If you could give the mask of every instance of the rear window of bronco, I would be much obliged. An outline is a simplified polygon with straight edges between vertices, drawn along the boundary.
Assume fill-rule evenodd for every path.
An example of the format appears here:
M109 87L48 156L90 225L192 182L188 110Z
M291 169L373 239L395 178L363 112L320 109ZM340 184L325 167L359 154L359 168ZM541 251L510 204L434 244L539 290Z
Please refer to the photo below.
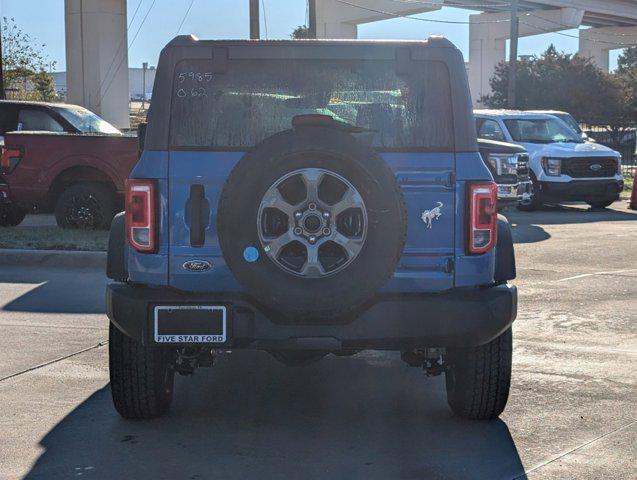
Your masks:
M371 131L373 138L372 145L379 149L449 151L453 150L453 121L450 82L447 66L440 62L418 60L408 74L397 73L396 62L384 60L251 60L231 60L225 73L214 73L210 60L183 60L175 67L172 90L170 140L171 148L247 149L274 134L291 128L293 116L308 114L328 115L339 121Z

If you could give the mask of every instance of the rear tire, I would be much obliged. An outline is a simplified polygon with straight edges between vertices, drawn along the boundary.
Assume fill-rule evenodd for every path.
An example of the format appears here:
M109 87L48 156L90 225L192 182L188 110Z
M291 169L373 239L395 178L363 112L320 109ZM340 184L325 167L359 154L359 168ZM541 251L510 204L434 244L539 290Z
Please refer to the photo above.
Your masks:
M489 420L497 418L503 411L507 402L510 388L512 355L512 332L510 328L487 344L476 347L464 348L451 348L447 350L447 359L448 369L445 374L446 378L447 401L453 412L460 417L473 420Z
M79 183L69 187L61 193L56 203L55 210L56 221L59 227L67 229L100 230L108 230L115 212L115 201L113 192L107 185L99 183Z
M591 202L587 202L591 209L604 209L611 205L614 201L615 200L607 200L609 201Z
M21 207L13 205L0 206L0 227L14 227L19 225L24 219L27 213L27 210Z
M146 346L126 336L115 326L111 323L109 329L109 365L112 396L115 408L121 416L127 419L147 419L159 417L168 411L172 400L174 377L174 370L171 365L172 352L163 348Z

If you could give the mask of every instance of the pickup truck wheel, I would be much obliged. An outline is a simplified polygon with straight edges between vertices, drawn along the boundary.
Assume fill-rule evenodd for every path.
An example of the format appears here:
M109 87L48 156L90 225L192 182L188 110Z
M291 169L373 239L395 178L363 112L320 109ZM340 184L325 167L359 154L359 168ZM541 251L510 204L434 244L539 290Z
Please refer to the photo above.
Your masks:
M115 204L112 191L105 185L98 183L79 183L69 187L60 194L55 207L55 215L58 226L69 229L100 230L108 229L115 212Z
M168 411L172 400L174 377L174 370L171 365L172 356L171 351L164 348L147 346L126 336L116 327L111 323L109 329L109 367L112 396L115 408L122 417L129 419L147 419L159 417Z
M474 420L488 420L497 418L503 411L508 399L511 376L512 352L512 332L510 328L486 345L468 348L447 348L446 360L448 367L445 375L446 379L447 401L453 412L462 418Z
M0 206L0 227L11 227L18 226L24 219L27 213L27 210L18 206L14 205L8 205L4 206Z

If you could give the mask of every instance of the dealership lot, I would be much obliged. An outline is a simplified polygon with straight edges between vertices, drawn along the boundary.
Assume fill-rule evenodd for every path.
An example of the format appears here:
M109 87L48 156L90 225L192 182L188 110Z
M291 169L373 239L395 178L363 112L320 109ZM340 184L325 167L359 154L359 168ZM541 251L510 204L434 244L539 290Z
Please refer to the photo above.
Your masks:
M556 208L530 213L509 212L516 242L520 296L519 316L514 326L514 367L511 397L502 419L491 423L469 423L454 419L446 406L443 377L424 379L421 371L404 365L397 354L364 352L350 358L331 356L306 368L285 367L263 352L237 352L221 355L215 368L198 370L193 378L177 378L175 405L166 418L147 422L126 422L112 408L108 383L108 324L103 308L104 273L93 268L11 267L0 265L0 406L0 478L270 478L525 478L634 478L637 455L637 328L637 214L622 200L606 211L588 211L583 207Z

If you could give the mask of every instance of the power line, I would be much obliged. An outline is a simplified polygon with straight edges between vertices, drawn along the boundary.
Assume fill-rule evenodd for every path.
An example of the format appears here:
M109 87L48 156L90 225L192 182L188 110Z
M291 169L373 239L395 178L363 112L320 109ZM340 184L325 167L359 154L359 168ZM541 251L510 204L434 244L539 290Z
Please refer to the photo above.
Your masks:
M266 41L268 38L268 31L267 20L265 4L265 0L261 0L262 4L263 16L264 25L265 37Z
M133 38L128 45L128 49L130 49L134 43L146 21L156 2L156 0L153 0L150 6L137 29ZM126 56L122 56L122 57L115 72L112 77L110 82L100 97L100 104L106 94L109 90L115 79L116 75L119 71L123 63Z
M179 34L193 6L195 0L191 0L189 5L181 21L177 30L176 35L180 35Z
M416 17L409 15L405 15L386 11L372 8L357 4L344 0L335 0L336 2L358 8L368 11L396 18L405 18L420 21L433 23L452 24L488 24L507 23L511 20L508 19L474 22L431 19Z
M336 2L380 14L396 18L403 18L420 21L427 22L447 24L460 24L471 25L505 23L511 22L509 18L499 20L471 22L463 21L457 21L430 19L395 13L368 7L344 0L335 0ZM562 36L579 39L579 36L572 35L561 32L557 32L526 22L520 21L520 23L525 25L547 33L555 33ZM621 47L626 46L632 46L628 43L606 41L602 40L590 39L591 43L602 43ZM544 18L528 12L520 14L524 16L533 16L543 20ZM572 26L565 25L557 23L566 29L572 29Z
M102 88L106 82L108 78L112 68L123 46L128 34L128 32L133 23L144 0L139 0L139 1L131 19L127 26L125 35L123 35L118 46L109 66L100 84L98 92L101 92ZM103 97L103 95L100 99L100 104Z
M575 35L549 29L541 27L537 25L520 20L520 23L527 26L541 31L545 33L552 33L569 38L580 39L580 35ZM629 47L633 45L629 43L608 41L595 39L586 39L592 43L597 43L611 45L619 47ZM572 29L575 27L560 24L558 24L566 29ZM545 20L543 18L538 16L527 13L522 15L528 15L536 17L540 19ZM582 31L580 28L578 31Z
M423 0L390 0L396 3L405 4L403 5L417 4L441 7L468 8L474 8L478 9L483 8L503 8L503 7L508 9L512 4L508 2L498 3L481 4L465 3L459 3L451 2L444 0L444 3L435 2Z
M524 12L524 15L531 16L561 27L563 27L566 29L571 29L574 27L549 19L545 18L531 12ZM637 34L618 33L608 32L597 32L597 34L612 37L633 37L637 39Z

